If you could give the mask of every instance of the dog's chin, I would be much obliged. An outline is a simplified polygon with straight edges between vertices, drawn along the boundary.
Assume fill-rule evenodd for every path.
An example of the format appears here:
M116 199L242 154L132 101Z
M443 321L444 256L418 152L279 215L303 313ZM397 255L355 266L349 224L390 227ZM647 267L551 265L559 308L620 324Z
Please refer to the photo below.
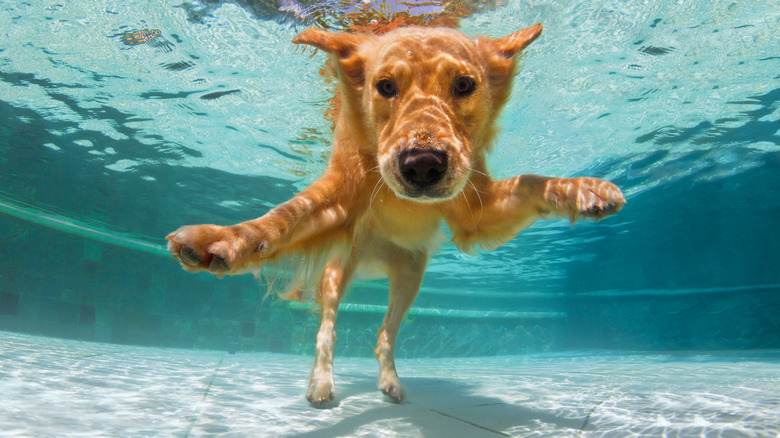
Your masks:
M445 193L441 194L437 192L431 193L427 191L414 191L408 192L401 191L395 193L399 198L420 203L435 203L448 200L453 198L456 194Z
M419 203L434 203L451 200L457 196L462 191L463 187L453 187L447 184L438 184L431 187L421 188L417 188L408 184L399 182L397 180L392 183L387 185L391 188L398 198Z

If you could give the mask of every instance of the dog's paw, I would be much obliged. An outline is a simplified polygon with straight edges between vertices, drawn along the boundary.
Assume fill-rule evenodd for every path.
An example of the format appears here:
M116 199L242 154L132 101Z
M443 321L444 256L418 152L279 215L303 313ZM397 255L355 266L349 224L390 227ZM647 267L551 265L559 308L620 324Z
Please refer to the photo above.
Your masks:
M312 379L309 384L309 387L307 393L307 399L312 406L319 408L325 407L327 405L335 398L335 385L333 381L328 379Z
M393 403L401 403L405 398L405 390L403 386L400 382L397 376L394 372L392 375L386 374L379 377L379 388L386 397Z
M213 225L194 225L182 227L166 236L168 243L167 247L170 254L179 261L185 270L192 272L207 271L219 277L239 272L244 268L253 256L260 256L267 244L256 236L248 236L240 234L236 227L229 227Z
M598 220L618 212L625 205L626 201L620 189L612 183L597 178L587 177L569 178L551 181L546 190L547 201L557 210L563 210L572 222L582 218L590 218Z

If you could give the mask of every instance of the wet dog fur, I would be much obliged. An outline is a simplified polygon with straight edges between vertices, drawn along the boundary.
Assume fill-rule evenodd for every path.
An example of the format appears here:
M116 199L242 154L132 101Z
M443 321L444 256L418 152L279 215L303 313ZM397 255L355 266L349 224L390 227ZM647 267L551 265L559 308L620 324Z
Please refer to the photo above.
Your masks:
M332 154L325 174L296 196L257 219L230 226L200 225L182 227L167 236L169 251L188 272L208 271L218 276L247 272L273 260L292 257L300 263L283 297L305 301L313 296L320 305L321 321L307 397L311 404L322 407L334 399L333 353L338 305L354 275L368 269L389 277L389 302L374 353L379 363L379 389L393 402L401 402L406 395L395 370L394 347L400 324L418 294L428 260L440 242L442 221L450 228L455 246L466 253L497 248L537 220L549 218L598 219L619 211L626 201L617 186L596 178L554 178L526 174L503 180L491 179L485 162L496 135L496 118L510 95L518 54L542 33L540 23L502 38L468 38L455 30L443 28L404 28L383 35L334 33L309 28L292 41L328 52L338 77L341 107L335 123Z

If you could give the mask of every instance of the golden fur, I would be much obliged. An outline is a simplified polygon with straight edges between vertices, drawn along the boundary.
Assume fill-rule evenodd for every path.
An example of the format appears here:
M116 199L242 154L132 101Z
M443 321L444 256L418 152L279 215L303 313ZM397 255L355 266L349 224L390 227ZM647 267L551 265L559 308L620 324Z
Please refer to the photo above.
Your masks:
M337 307L353 275L363 270L378 271L390 278L389 303L375 351L380 366L379 387L393 402L403 401L404 390L397 377L393 355L396 337L402 320L416 298L428 260L440 240L442 221L448 226L458 249L468 252L499 247L540 218L597 219L619 211L626 202L620 190L611 183L594 178L551 178L527 174L504 180L492 180L485 162L496 133L496 117L509 96L518 53L539 36L543 27L539 24L498 39L470 39L455 30L442 28L411 28L395 30L382 36L332 33L311 28L294 39L294 43L311 45L329 53L338 77L342 104L335 126L332 155L326 173L301 193L257 219L230 226L205 225L185 226L167 236L169 252L190 272L205 270L219 276L244 272L281 257L297 257L301 263L284 297L305 300L314 294L321 307L321 324L307 398L316 407L331 401L335 395L332 365Z

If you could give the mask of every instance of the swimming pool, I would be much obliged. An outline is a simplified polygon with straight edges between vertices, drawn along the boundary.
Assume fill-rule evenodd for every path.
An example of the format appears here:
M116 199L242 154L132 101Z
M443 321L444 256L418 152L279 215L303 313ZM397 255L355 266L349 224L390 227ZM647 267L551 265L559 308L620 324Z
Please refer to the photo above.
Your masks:
M447 245L432 259L419 297L399 335L399 358L473 357L602 349L632 351L772 350L780 348L780 221L780 73L780 11L774 1L738 2L511 1L435 4L412 8L416 20L447 20L468 35L500 36L541 21L546 31L524 54L490 165L496 178L528 173L567 176L593 175L613 181L625 191L629 203L621 213L598 223L539 222L499 250L468 256ZM231 224L257 216L307 186L324 170L329 150L332 87L321 76L324 54L304 53L289 41L309 25L337 28L384 18L412 20L402 12L416 2L369 4L226 1L112 1L56 2L31 0L0 5L0 283L0 330L110 343L232 351L312 354L317 325L308 307L262 299L265 291L252 276L219 279L183 273L163 248L165 234L185 223ZM386 281L357 282L340 312L337 356L371 356L386 299Z

